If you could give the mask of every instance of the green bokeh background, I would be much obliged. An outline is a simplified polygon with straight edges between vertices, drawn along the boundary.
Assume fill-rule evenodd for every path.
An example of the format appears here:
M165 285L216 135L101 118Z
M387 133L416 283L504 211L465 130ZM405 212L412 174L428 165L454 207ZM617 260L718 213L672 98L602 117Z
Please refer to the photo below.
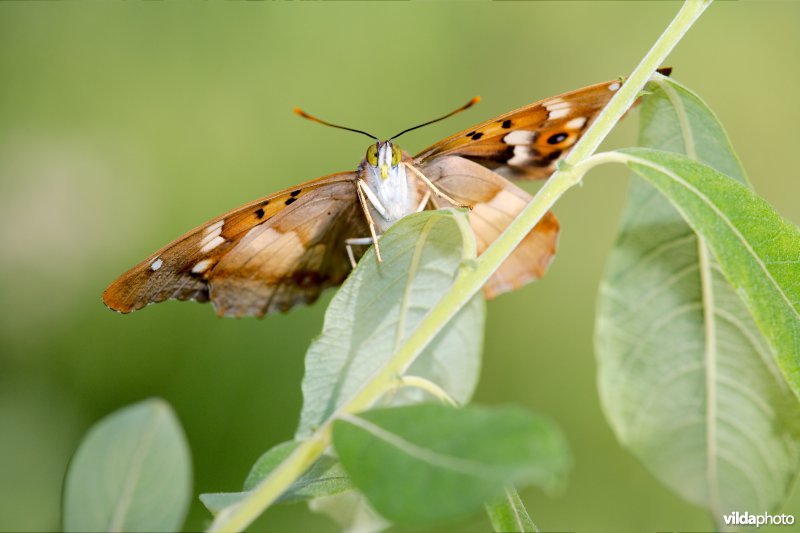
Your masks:
M412 153L453 132L526 103L630 72L680 6L678 2L340 3L0 3L0 291L0 530L58 529L61 481L69 458L86 429L102 415L153 394L169 400L182 421L194 455L195 493L238 489L253 461L267 448L292 436L300 409L304 352L319 329L328 296L313 306L263 320L219 320L208 305L169 302L129 316L111 313L100 302L101 291L113 278L185 230L249 200L314 177L356 167L369 141L297 119L290 110L300 104L311 113L385 136L442 113L480 93L484 102L473 110L405 137L402 146ZM552 417L565 429L576 463L567 488L554 496L529 489L522 495L537 524L545 530L610 531L711 530L706 514L667 491L615 440L598 403L592 342L595 293L614 236L628 178L619 168L598 169L555 207L563 228L559 254L545 280L489 303L483 372L476 400L487 404L518 403ZM669 58L676 78L702 95L723 121L757 191L789 219L800 223L800 181L795 165L800 125L800 2L726 2L713 5ZM333 530L332 522L297 505L272 509L251 529L279 531ZM635 142L636 112L619 126L604 146L619 147ZM186 528L202 529L209 516L195 499ZM480 515L454 527L486 531L489 523ZM800 517L800 499L796 494L783 510Z

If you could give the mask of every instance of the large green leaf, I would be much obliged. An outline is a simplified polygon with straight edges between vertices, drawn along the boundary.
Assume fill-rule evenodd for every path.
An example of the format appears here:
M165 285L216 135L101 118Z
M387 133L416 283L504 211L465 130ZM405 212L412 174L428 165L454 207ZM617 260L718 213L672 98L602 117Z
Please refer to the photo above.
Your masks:
M561 481L569 464L565 443L559 431L548 421L515 407L470 407L456 409L438 404L418 404L412 406L378 409L340 419L334 425L333 442L343 465L374 508L385 517L397 523L426 524L453 519L481 508L484 501L499 496L507 485L532 483L548 488Z
M390 357L409 333L415 329L429 311L449 289L463 263L475 258L475 244L466 213L452 210L440 210L420 213L404 218L390 229L380 240L384 262L379 265L371 249L364 257L357 268L334 297L326 312L322 334L312 342L306 357L306 371L302 385L304 401L297 438L303 439L331 415L336 408L353 396ZM447 326L409 369L409 374L426 378L437 384L459 402L466 403L473 393L478 377L483 336L484 304L481 295L476 295ZM409 396L400 390L387 399L397 403L423 399L421 394Z
M798 469L798 406L777 366L772 350L737 291L727 281L717 260L666 197L649 183L637 179L632 182L620 230L600 292L596 335L600 392L607 417L621 442L635 453L659 479L687 499L708 508L717 522L727 510L762 512L777 507L784 500ZM687 155L745 183L744 173L721 125L698 97L670 79L660 79L642 105L641 144ZM707 222L721 220L709 205L725 199L727 209L761 218L740 221L755 232L790 227L745 188L723 177L719 188L707 191L711 204L706 203ZM740 249L747 245L728 231L704 224L714 239L738 241ZM754 278L744 269L738 279L745 285L762 276L757 271ZM751 298L769 298L768 293L751 286ZM796 340L781 343L790 351L797 350ZM712 186L700 174L700 191ZM757 260L747 262L758 271ZM677 196L692 195L687 188Z
M713 252L727 279L738 292L753 315L763 334L775 351L778 363L790 387L800 396L800 228L779 216L769 204L743 185L709 167L677 154L640 148L623 150L629 167L656 186L673 203L696 232L700 234Z
M151 399L122 409L108 416L91 428L75 455L67 473L64 492L63 523L65 531L179 531L188 509L191 491L191 464L188 447L179 423L169 405L158 399Z

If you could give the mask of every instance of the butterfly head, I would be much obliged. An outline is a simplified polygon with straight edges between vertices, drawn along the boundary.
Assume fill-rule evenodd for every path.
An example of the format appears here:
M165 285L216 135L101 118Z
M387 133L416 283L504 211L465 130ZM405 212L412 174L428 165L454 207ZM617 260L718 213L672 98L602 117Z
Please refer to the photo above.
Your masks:
M366 157L366 164L379 174L382 180L386 180L391 171L396 171L398 166L402 160L402 151L398 146L390 141L379 141L370 145L367 150Z
M396 174L403 157L401 149L391 141L398 137L416 129L438 122L467 109L481 100L476 96L460 108L440 117L406 129L384 141L380 141L377 137L365 131L330 123L308 114L299 108L295 108L294 112L304 118L330 127L360 133L373 139L377 142L368 148L363 165L370 167L373 172L379 174L382 180L386 181L390 176Z

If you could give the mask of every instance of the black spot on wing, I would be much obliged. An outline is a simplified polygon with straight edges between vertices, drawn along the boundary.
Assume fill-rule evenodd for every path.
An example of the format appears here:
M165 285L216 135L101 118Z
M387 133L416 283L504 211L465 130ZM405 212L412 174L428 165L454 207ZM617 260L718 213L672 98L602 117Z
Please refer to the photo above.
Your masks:
M290 193L291 197L295 197L299 195L301 191L302 190L295 190Z
M548 144L555 145L553 144L558 144L562 142L568 138L568 134L563 132L559 132L550 136L547 140Z
M301 270L292 274L291 278L293 283L297 286L303 288L313 287L321 285L330 280L332 276L323 274L319 272L307 270Z
M511 127L512 123L512 121L508 119L502 122L502 128L507 129L508 129Z
M263 208L259 208L255 213L258 219L262 219L264 217L265 213L265 212Z
M562 156L562 151L560 150L554 150L554 151L546 155L545 158L548 161L553 161L557 159Z
M294 197L290 197L285 201L285 205L287 205L287 206L293 203L297 199Z
M509 160L514 157L514 146L508 145L502 153L498 154L498 160L505 163Z

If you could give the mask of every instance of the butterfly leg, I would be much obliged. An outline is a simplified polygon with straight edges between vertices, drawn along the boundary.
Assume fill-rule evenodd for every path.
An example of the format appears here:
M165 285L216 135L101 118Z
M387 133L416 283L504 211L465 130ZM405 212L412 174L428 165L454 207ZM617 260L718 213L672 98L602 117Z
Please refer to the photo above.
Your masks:
M360 178L357 182L357 190L360 203L363 211L367 219L371 235L371 238L374 245L377 259L379 263L383 262L380 253L377 236L375 230L375 225L369 210L364 192L366 185Z
M412 165L406 163L402 163L408 168L435 194L446 200L457 207L472 209L472 206L458 202L443 192L420 171Z
M431 196L431 191L427 190L424 195L422 200L418 206L416 210L417 213L422 212L425 208L426 207Z
M357 264L353 250L353 246L356 245L365 246L373 243L372 238L370 237L363 237L359 238L349 238L345 240L346 249L352 268L355 268Z

